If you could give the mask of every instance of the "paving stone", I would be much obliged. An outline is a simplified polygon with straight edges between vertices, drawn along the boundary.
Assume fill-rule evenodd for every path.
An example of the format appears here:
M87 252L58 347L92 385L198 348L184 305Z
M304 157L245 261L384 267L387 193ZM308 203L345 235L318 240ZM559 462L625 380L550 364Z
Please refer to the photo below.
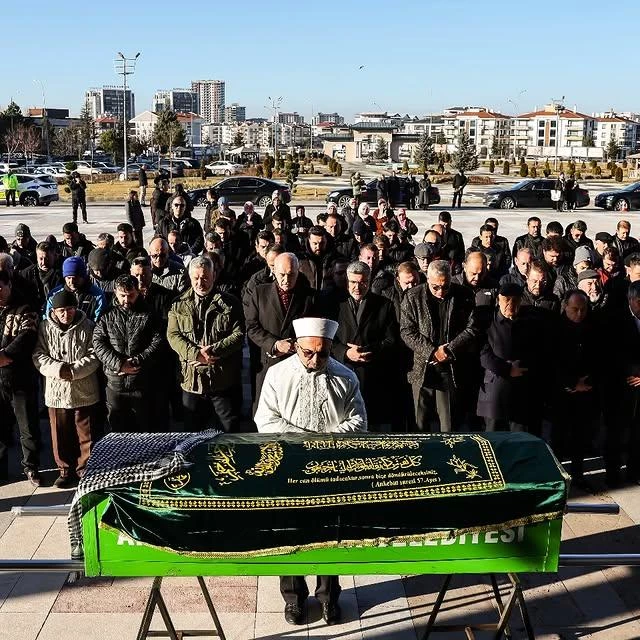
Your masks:
M416 640L416 634L408 605L403 609L398 609L392 610L381 607L376 607L369 609L361 614L360 622L363 640Z
M66 578L66 574L56 573L23 573L0 608L0 612L13 613L48 613L51 609Z
M54 519L47 517L23 517L19 518L15 518L0 539L0 558L7 559L27 559L32 557L52 525Z
M387 575L383 576L369 576L355 575L354 581L358 603L361 612L366 610L375 608L394 609L401 609L407 607L406 596L400 576Z
M359 616L358 602L355 594L349 595L341 594L339 601L341 612L341 621L339 624L328 626L322 618L321 607L319 602L315 600L310 600L309 605L308 618L309 638L316 640L328 640L331 638L340 638L340 640L362 640L362 635Z
M50 613L36 640L134 640L141 621L141 616L137 614L113 613L109 614L101 613Z
M45 622L47 613L8 613L0 612L0 640L36 640Z
M288 640L295 640L308 639L309 635L307 625L294 626L287 623L284 619L283 613L261 613L256 613L254 636L256 640L275 640L285 638ZM337 633L335 637L340 637Z

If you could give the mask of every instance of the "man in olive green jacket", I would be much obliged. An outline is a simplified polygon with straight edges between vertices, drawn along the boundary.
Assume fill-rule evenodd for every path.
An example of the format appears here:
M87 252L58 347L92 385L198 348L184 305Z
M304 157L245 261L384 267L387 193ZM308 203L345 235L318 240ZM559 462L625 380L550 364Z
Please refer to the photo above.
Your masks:
M5 195L6 203L6 207L9 207L11 201L14 208L16 205L16 193L18 189L18 180L16 175L9 168L8 172L2 179Z
M214 253L213 258L201 255L191 260L189 270L192 286L177 299L169 312L167 336L170 346L178 355L181 365L185 431L197 431L211 427L220 428L226 432L236 432L240 431L242 350L244 338L244 321L241 302L233 296L215 290L215 282L221 271L222 265L218 255Z

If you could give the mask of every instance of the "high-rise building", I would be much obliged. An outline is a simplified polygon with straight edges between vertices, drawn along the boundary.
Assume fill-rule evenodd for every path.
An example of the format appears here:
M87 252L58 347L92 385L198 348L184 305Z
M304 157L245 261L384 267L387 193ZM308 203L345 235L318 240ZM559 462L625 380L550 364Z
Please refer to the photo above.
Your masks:
M304 117L296 112L289 113L287 112L278 112L278 122L281 124L304 124Z
M340 115L336 112L332 113L327 113L319 112L313 118L312 124L317 125L323 123L328 123L336 125L344 125L344 117Z
M88 107L92 117L94 119L104 116L122 117L124 113L124 91L122 87L106 85L101 88L92 88L85 92L85 103ZM133 92L127 88L126 95L127 104L126 109L127 120L135 115L135 98Z
M228 123L233 122L244 122L246 119L246 106L241 106L237 103L233 103L230 105L225 107L224 112L224 122Z
M156 113L166 110L171 110L177 113L199 113L199 108L198 93L189 89L172 89L170 90L159 90L154 94L152 107L152 111Z
M199 113L206 123L213 122L217 123L222 122L224 118L225 98L225 81L219 80L197 80L191 82L191 90L198 95Z

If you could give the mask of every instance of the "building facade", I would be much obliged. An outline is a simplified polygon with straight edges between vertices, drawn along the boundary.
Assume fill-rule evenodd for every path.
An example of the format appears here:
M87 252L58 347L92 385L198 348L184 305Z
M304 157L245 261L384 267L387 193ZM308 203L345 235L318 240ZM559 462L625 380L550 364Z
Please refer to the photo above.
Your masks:
M278 112L278 123L288 125L297 124L304 124L304 117L296 112Z
M199 113L199 108L198 94L190 89L173 89L169 90L159 90L154 94L151 112L158 113L165 110L171 110L178 113Z
M147 110L129 120L133 136L140 142L148 144L152 144L155 125L158 121L158 114ZM186 141L189 146L198 145L202 144L202 131L203 119L197 114L193 113L177 113L176 116L179 123L185 131Z
M197 80L191 82L191 91L197 94L199 107L198 112L206 123L218 123L223 122L224 118L225 100L225 81L219 80Z
M237 122L244 122L246 119L246 106L241 106L237 103L233 103L225 107L224 112L224 123Z
M326 123L338 126L344 125L344 117L338 114L337 112L329 113L318 112L312 119L312 125L319 125L322 123Z
M113 86L105 86L101 88L91 88L85 94L85 102L93 119L96 119L102 116L110 116L121 118L124 116L125 95L123 87ZM127 88L126 95L126 117L129 118L135 116L135 98L133 92Z

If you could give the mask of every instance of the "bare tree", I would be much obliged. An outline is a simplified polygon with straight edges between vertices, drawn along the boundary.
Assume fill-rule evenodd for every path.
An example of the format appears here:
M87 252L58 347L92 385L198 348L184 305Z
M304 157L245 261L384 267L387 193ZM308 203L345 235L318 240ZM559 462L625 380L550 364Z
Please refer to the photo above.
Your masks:
M41 149L41 138L38 131L34 126L22 124L16 127L16 133L25 157L25 159L31 156Z
M9 158L17 152L21 144L20 139L18 133L18 129L17 127L8 131L4 136L3 140L7 150Z

